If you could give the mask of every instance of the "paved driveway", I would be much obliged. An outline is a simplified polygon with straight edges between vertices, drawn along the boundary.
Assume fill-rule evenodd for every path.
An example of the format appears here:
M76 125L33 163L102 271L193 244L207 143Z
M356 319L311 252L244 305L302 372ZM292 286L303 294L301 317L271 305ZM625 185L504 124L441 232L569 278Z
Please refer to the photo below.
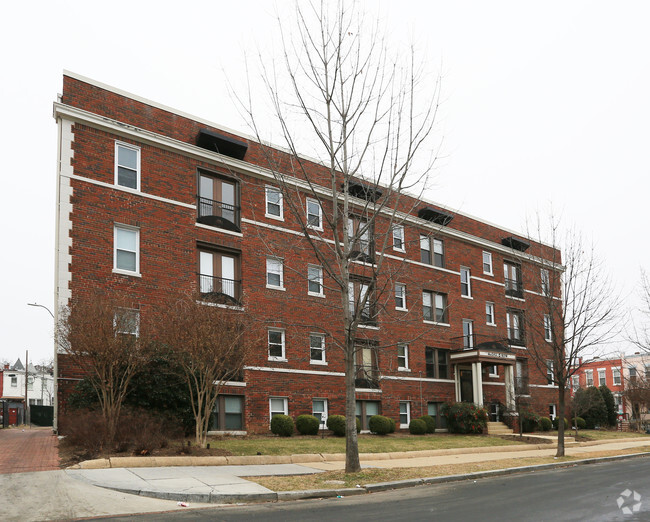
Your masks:
M59 469L58 440L50 427L34 427L30 428L10 428L0 429L0 474L55 470Z

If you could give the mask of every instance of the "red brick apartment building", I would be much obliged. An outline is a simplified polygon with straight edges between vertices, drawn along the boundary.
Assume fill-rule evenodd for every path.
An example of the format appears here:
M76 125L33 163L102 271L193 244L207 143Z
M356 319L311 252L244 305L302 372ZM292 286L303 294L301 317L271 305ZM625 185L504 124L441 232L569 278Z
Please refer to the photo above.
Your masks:
M623 358L600 359L586 363L571 377L570 388L572 397L578 388L606 385L614 395L617 411L621 414L629 413L624 400L623 395L625 388L625 378L623 370Z
M266 321L268 335L245 366L241 381L228 383L219 399L214 431L268 432L270 417L275 413L328 415L344 413L344 370L342 353L332 348L331 337L340 324L340 293L335 293L279 194L261 146L255 139L66 71L63 78L63 92L53 107L59 133L56 280L57 307L67 306L71 298L98 287L130 296L135 314L149 314L171 289L220 295L230 306L241 306ZM357 413L365 429L370 415L379 413L395 418L406 428L411 417L432 414L444 430L439 408L444 402L461 400L513 410L517 396L523 397L546 416L557 400L557 389L526 349L534 333L525 331L525 315L540 306L546 271L540 259L559 259L559 252L476 218L411 198L412 212L402 215L402 225L393 228L384 266L387 274L399 265L408 268L402 280L390 282L389 297L376 304L359 334ZM63 353L58 356L59 407L65 409L65 396L79 377ZM361 181L350 186L352 204L362 208L368 197L381 197L380 190L367 191ZM304 195L307 217L316 229L330 208L316 204ZM353 292L373 291L383 281L365 281L361 273ZM370 258L358 262L360 272L373 259L372 237L363 248ZM278 148L270 150L276 162L289 165L287 153ZM268 244L280 245L281 255L268 255ZM322 171L322 165L306 162L315 174ZM325 202L328 187L321 190Z

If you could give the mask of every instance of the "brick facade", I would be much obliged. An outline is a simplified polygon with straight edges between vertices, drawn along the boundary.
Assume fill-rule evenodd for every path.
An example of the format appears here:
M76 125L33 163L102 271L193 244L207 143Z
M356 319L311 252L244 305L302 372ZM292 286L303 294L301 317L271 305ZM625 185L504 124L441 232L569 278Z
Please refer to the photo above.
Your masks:
M252 139L67 72L63 79L63 95L55 106L55 116L60 126L59 206L57 248L57 306L67 306L69 296L83 295L97 288L127 296L142 316L154 312L170 291L199 291L200 251L233 255L241 286L242 305L268 326L283 329L285 342L283 360L271 359L267 342L262 343L247 363L242 382L226 386L222 394L243 397L243 429L249 433L269 430L269 398L287 398L289 415L311 413L313 398L326 399L329 414L344 414L343 356L336 346L342 331L341 298L324 275L324 297L307 293L307 265L319 265L285 203L282 221L266 215L265 188L276 184L268 169L268 157L300 181L302 173L293 169L290 156L279 149L264 149ZM401 402L408 402L412 418L428 413L428 404L457 400L456 365L450 363L447 376L427 375L427 347L454 352L463 350L463 319L472 321L475 339L507 339L506 318L507 311L525 313L540 307L540 258L559 260L559 253L533 241L525 252L504 245L504 239L517 234L456 212L448 226L435 225L417 216L417 209L425 205L442 212L442 207L401 197L399 209L410 214L404 224L404 252L389 248L384 270L376 277L375 288L388 290L377 298L377 327L359 329L358 338L376 344L377 388L358 390L357 401L378 401L380 413L399 419ZM241 212L240 232L196 222L199 173L234 185ZM557 390L530 359L524 342L504 347L510 357L508 365L527 368L530 400L543 416L557 400ZM138 274L127 274L115 269L115 226L138 232ZM130 189L116 185L116 142L139 149L140 188ZM247 144L243 161L198 146L197 137L206 130ZM483 361L483 403L506 402L505 364L492 377ZM439 324L423 321L423 290L447 295L447 318ZM435 267L421 262L420 234L444 241L444 267ZM65 409L65 396L82 373L62 354L58 355L60 408ZM266 287L266 258L272 253L283 258L283 290ZM505 294L504 262L514 263L521 271L524 290L519 298ZM309 333L325 335L325 364L315 364L310 358ZM406 286L406 310L396 309L393 286L396 281ZM303 160L311 178L325 182L328 173L323 166ZM471 299L461 296L460 267L470 269ZM408 343L408 368L398 369L398 343ZM375 237L387 234L387 221L376 222ZM483 268L483 252L491 254L492 270L487 274ZM493 303L494 322L487 325L486 302ZM368 276L370 270L360 262L356 268L359 276ZM295 198L304 207L305 192ZM332 212L325 201L322 213Z

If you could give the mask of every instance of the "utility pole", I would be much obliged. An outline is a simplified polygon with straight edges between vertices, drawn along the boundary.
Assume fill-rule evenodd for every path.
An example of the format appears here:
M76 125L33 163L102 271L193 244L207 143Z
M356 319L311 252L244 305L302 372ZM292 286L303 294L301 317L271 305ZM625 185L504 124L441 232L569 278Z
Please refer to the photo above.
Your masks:
M28 389L28 374L29 376L28 369L29 364L28 355L28 350L26 350L25 363L25 406L24 413L25 417L23 420L24 424L28 424L30 419L29 418L29 412Z

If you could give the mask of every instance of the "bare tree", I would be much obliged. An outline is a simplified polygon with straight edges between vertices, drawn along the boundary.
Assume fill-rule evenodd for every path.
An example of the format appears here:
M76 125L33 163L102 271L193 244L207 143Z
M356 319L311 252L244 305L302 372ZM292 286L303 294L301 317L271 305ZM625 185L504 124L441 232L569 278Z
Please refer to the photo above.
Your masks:
M202 447L206 446L210 420L218 396L225 382L235 380L240 376L248 353L257 339L253 325L244 311L201 301L200 297L182 295L170 301L160 315L157 330L157 340L170 349L183 372L183 376L187 385L196 424L195 435L196 444Z
M641 300L641 307L639 311L641 324L637 321L633 322L631 326L631 331L628 338L635 346L646 353L650 353L650 279L645 271L641 270L640 278L641 280L640 294Z
M132 308L124 299L112 297L105 294L96 293L91 295L72 300L71 304L62 313L57 329L58 344L85 373L97 396L107 430L107 443L111 443L114 439L123 403L133 376L148 361L148 344L143 337L138 310Z
M275 179L285 207L324 273L321 279L340 300L334 305L336 320L329 337L342 352L345 366L346 472L360 471L355 420L355 381L366 368L374 367L367 332L358 327L373 324L383 304L394 298L382 298L382 292L392 287L402 269L396 261L386 262L385 250L393 245L393 232L412 211L429 180L438 148L430 143L439 102L439 81L428 82L411 49L406 59L390 51L375 22L344 2L296 3L295 18L288 22L278 19L282 48L280 62L261 58L261 77L268 94L288 155L264 147L267 164ZM250 96L243 104L258 140L263 142ZM281 255L281 246L267 242L268 254ZM298 150L310 150L316 162L300 155ZM404 197L404 191L414 192L415 196Z
M549 384L558 385L558 416L564 419L568 380L586 364L598 358L606 345L618 335L621 304L616 290L601 261L597 258L593 245L586 244L581 235L574 230L563 233L557 220L553 217L549 220L547 255L538 257L529 278L538 297L535 305L526 311L527 347L538 369L549 378ZM559 421L557 456L564 456L564 423ZM536 240L543 244L542 224L538 217Z

